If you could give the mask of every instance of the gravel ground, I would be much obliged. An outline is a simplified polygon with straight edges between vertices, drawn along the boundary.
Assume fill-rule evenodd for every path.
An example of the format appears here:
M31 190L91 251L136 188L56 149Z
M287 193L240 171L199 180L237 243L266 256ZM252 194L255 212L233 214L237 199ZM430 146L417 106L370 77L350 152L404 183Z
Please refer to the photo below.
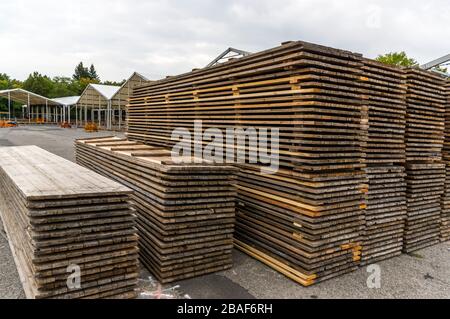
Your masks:
M143 268L140 283L141 298L146 299L169 298L219 298L230 299L273 298L405 298L441 298L450 299L450 243L448 242L424 249L412 255L404 255L379 263L381 271L381 288L373 289L367 288L368 271L364 267L352 273L306 288L299 285L259 262L237 251L234 254L235 265L231 270L184 281L163 287L152 279L148 272ZM74 160L73 141L77 138L113 135L109 132L89 134L79 129L63 129L47 126L24 126L18 128L0 129L0 146L25 145L36 145L70 160ZM24 298L24 294L2 225L0 223L0 299L9 298Z

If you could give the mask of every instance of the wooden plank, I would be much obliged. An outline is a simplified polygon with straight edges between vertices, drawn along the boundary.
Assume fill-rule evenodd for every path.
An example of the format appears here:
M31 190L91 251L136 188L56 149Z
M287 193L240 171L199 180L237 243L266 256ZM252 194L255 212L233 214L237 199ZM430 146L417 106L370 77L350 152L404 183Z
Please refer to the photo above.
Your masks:
M134 228L135 212L130 206L129 197L132 190L38 148L25 146L21 147L2 148L0 163L0 212L18 270L27 298L100 298L105 297L135 298L138 273L138 237ZM81 271L81 288L70 289L67 285L68 274L67 267L71 265L78 265ZM69 177L80 173L78 178L63 184L62 167ZM94 193L87 193L87 189L92 189ZM30 174L23 174L22 170Z

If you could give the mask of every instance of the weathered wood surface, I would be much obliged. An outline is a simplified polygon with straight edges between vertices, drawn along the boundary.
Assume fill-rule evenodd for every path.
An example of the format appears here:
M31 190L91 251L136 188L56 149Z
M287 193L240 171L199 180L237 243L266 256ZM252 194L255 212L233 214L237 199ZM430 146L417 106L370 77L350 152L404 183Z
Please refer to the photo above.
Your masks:
M78 163L127 186L134 190L132 197L138 216L137 222L140 238L140 258L142 262L160 282L167 283L227 269L232 265L233 234L235 221L235 201L236 195L235 180L236 168L228 166L207 164L173 164L170 159L170 152L164 149L147 146L136 142L126 142L115 138L95 141L76 140L76 159Z
M450 240L450 80L447 79L445 86L446 103L445 112L445 130L444 134L445 136L443 152L443 160L445 164L446 168L446 172L444 189L444 193L441 199L441 241L446 241Z
M366 80L362 84L366 91L366 101L367 107L364 111L363 117L367 119L367 141L365 151L365 158L367 166L365 170L368 180L367 207L365 211L365 222L363 246L361 255L363 264L371 263L401 254L403 246L403 238L406 215L406 188L404 164L406 160L405 143L406 117L406 74L402 69L386 65L367 59L363 59L363 69Z
M364 222L365 199L367 190L365 167L367 121L364 117L367 91L378 84L381 78L390 78L389 68L380 68L370 80L364 77L362 55L303 42L292 42L276 48L217 66L174 77L136 88L128 106L128 138L157 147L171 148L176 142L171 140L172 130L181 127L193 130L195 120L202 120L203 131L209 128L278 128L280 133L280 150L276 153L280 160L280 170L275 175L265 175L260 172L263 163L251 163L239 164L238 185L238 212L236 228L237 247L302 283L308 285L356 269L360 259ZM392 80L391 88L382 90L372 99L374 107L394 101L393 94L405 89ZM404 108L400 105L392 110L392 124L379 120L381 126L392 135L397 134L399 118L404 118ZM402 162L405 156L392 149L383 148L382 154L389 154L391 159ZM374 150L373 161L384 162ZM247 148L248 142L236 146L235 150Z
M405 141L406 145L407 214L404 237L404 252L411 252L438 243L441 235L441 203L444 192L446 172L445 165L442 161L443 157L445 118L445 100L444 87L445 81L439 76L432 73L417 69L406 69L407 77L407 117Z
M11 147L7 149L2 149L0 156L0 164L2 169L14 183L23 196L28 200L36 200L54 198L95 197L99 195L105 196L125 193L131 191L118 183L114 182L78 165L39 148L36 146L26 146L22 147Z
M2 147L0 159L0 211L14 257L27 297L32 298L129 298L137 296L135 291L138 275L138 263L137 232L135 228L135 214L129 202L130 189L36 147ZM68 268L71 264L79 266L81 271L81 288L71 289L67 286ZM73 178L64 184L64 176Z

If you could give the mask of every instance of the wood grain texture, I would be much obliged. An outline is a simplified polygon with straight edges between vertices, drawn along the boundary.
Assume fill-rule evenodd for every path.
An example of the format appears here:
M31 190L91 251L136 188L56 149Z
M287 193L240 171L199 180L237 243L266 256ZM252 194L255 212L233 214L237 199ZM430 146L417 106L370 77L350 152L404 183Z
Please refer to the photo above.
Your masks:
M235 200L236 196L235 181L236 167L203 163L197 164L175 164L170 160L170 151L157 147L147 146L137 142L125 142L119 138L92 141L80 140L76 141L76 161L82 165L123 184L134 190L132 197L137 213L137 226L140 237L140 260L160 282L167 283L227 269L232 266L233 235L235 220Z
M27 298L132 298L136 296L135 290L138 276L138 238L135 226L135 212L130 203L130 189L36 147L35 146L0 148L0 213L5 227L16 264ZM78 266L81 272L81 287L71 289L66 282L72 273L67 268L74 265Z

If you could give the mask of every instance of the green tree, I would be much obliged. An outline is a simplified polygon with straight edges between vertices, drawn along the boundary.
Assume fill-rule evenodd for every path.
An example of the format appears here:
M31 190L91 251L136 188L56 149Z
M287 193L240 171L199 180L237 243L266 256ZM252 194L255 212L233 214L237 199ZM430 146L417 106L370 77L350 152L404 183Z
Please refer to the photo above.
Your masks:
M125 79L119 82L115 81L105 81L101 84L107 85L116 86L122 86L126 81Z
M19 81L15 79L9 78L11 77L4 73L0 73L0 90L13 89L22 87L22 82ZM21 110L21 104L13 101L11 101L12 113L15 114L20 114ZM0 98L0 111L3 112L7 112L8 110L8 100L5 98Z
M100 79L93 64L92 63L89 69L89 75L90 79L94 80L95 81L100 82Z
M89 84L98 84L99 82L99 81L91 79L92 78L83 78L79 81L78 81L80 96L82 93Z
M48 77L44 75L42 75L38 72L33 72L35 73L30 74L28 78L24 81L23 85L23 89L27 90L34 93L44 96L48 97L53 89L54 82Z
M84 66L83 62L81 62L76 66L75 71L73 78L75 80L80 80L83 78L90 78L90 73L88 68L84 67Z
M54 77L53 80L53 87L51 92L50 93L49 97L52 98L59 97L74 96L79 94L79 88L78 81L74 81L73 79L66 77Z
M404 51L400 52L394 52L388 53L384 55L380 55L375 59L378 61L387 64L399 66L408 67L417 66L418 64L416 60L412 58L409 58L406 53Z
M10 77L6 74L2 73L0 73L0 90L10 89L11 87L11 81Z

